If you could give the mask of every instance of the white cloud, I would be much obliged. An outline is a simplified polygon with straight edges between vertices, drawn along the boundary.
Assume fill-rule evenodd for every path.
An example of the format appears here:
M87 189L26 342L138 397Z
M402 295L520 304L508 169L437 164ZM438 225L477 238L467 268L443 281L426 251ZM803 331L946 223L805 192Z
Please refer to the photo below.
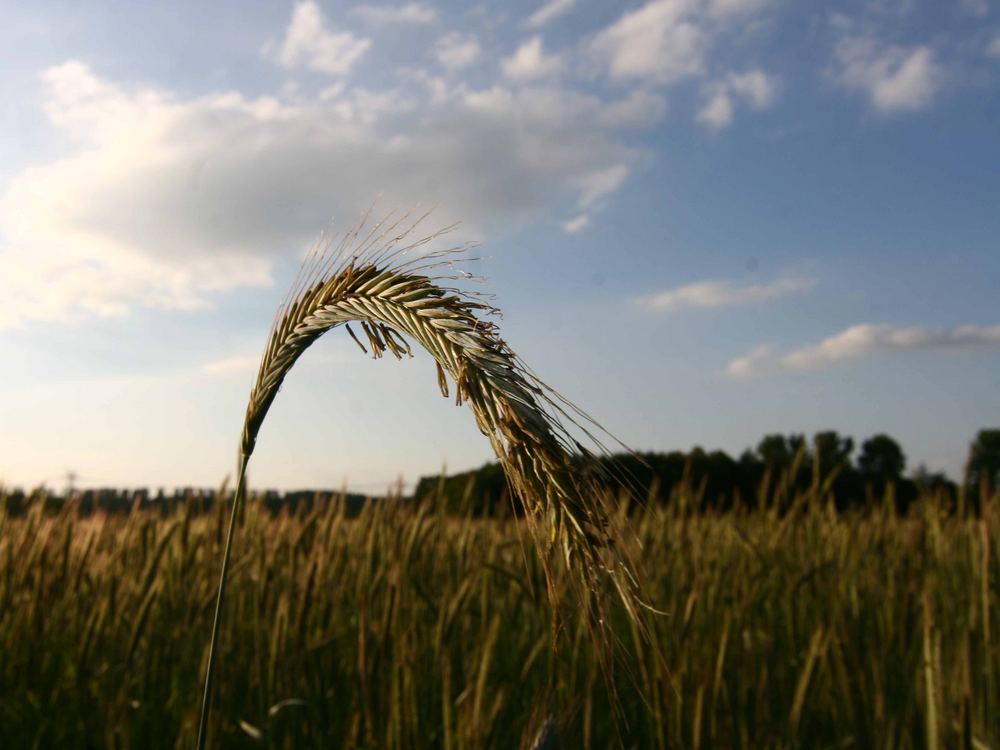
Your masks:
M413 111L418 105L418 100L406 91L396 88L380 91L359 87L347 87L338 81L338 85L327 87L320 92L319 98L339 120L344 122L371 125L391 116ZM308 106L299 101L299 106Z
M416 25L433 23L437 17L437 13L434 8L415 2L409 2L402 5L394 6L364 4L354 7L351 12L359 16L368 22L376 25L395 24L412 24Z
M618 79L648 79L663 83L670 83L702 73L708 39L697 15L701 8L696 0L652 0L641 7L627 12L608 28L598 33L588 44L591 56L606 66L610 77Z
M616 164L609 167L584 174L576 180L576 184L580 191L579 204L581 208L589 208L594 206L607 196L619 189L628 177L629 169L626 164Z
M646 128L656 124L662 119L666 111L666 101L663 96L637 89L632 91L620 100L607 102L601 105L597 116L603 124L611 128Z
M750 17L771 5L771 0L648 0L644 5L624 13L613 23L592 37L585 46L590 58L601 66L611 78L621 81L639 80L655 84L668 85L706 73L708 52L716 39L728 32L741 29L735 24L748 22ZM722 105L716 104L716 110L720 111Z
M996 58L1000 58L1000 31L993 38L987 47L987 54Z
M645 309L651 312L674 312L685 309L709 309L762 303L776 300L789 295L807 291L815 285L815 279L800 277L785 277L770 282L758 284L739 284L724 280L713 280L693 283L640 298L638 302Z
M312 0L304 0L297 3L283 41L279 47L270 42L264 46L263 52L266 57L274 59L285 68L305 67L312 70L332 75L346 75L354 65L366 52L371 44L369 39L357 37L349 31L333 32L328 29L318 5Z
M121 315L136 307L194 309L212 304L221 293L269 283L275 261L304 249L333 214L348 223L380 192L386 207L438 203L440 223L460 217L471 235L549 216L569 204L594 209L622 184L641 154L621 142L616 131L651 121L659 109L655 98L610 102L559 87L472 90L463 85L445 87L435 99L336 85L326 96L287 101L271 97L248 98L234 91L190 97L155 88L129 89L98 77L83 63L70 62L45 72L46 113L70 145L66 157L20 171L0 194L0 327L35 319L79 320L87 315Z
M716 87L710 90L707 100L696 115L696 120L701 124L713 130L721 130L729 126L732 122L734 109L732 99L727 89Z
M528 81L550 76L560 71L563 66L562 60L555 54L549 55L545 54L541 36L535 36L520 45L513 55L502 60L501 66L504 74L507 78L517 81Z
M961 6L963 10L975 17L982 18L988 15L990 11L990 6L988 0L961 0Z
M758 376L765 372L763 365L772 356L774 349L771 345L763 344L757 346L746 355L734 359L727 364L726 373L729 377L736 379L746 379Z
M835 76L845 87L865 93L876 110L885 114L923 109L929 106L942 85L943 71L932 49L927 46L904 47L894 46L880 47L873 37L847 35L840 39L835 48L835 56L839 67Z
M258 351L232 355L218 359L211 360L197 367L195 371L204 375L223 377L238 375L244 376L255 374L259 368L262 352ZM303 359L297 366L327 367L332 364L343 365L356 356L357 349L352 345L347 347L339 347L332 351L328 350L322 351L310 352L310 356Z
M542 28L556 18L564 14L574 7L576 0L551 0L534 12L525 22L525 27L536 29Z
M580 232L591 224L589 214L583 213L562 222L561 226L564 232L571 235Z
M732 73L722 80L705 87L704 91L706 101L695 117L698 122L713 130L721 130L730 125L734 115L735 106L733 100L737 97L745 100L753 109L762 110L771 105L776 97L777 87L776 79L757 69L740 74Z
M746 356L732 360L727 367L727 375L736 378L741 378L816 370L890 352L909 351L947 351L989 349L1000 349L1000 326L962 326L951 329L934 329L922 327L903 327L886 324L863 323L851 327L814 345L809 345L779 356L770 345L759 346Z
M252 373L258 369L262 354L258 354L240 355L214 360L201 366L200 372L208 375L223 376Z
M434 53L436 58L441 65L453 72L469 66L475 62L480 57L481 49L477 37L472 34L464 34L456 32L451 32L439 38L436 43Z
M731 74L728 79L729 87L736 93L745 97L754 109L764 109L772 104L776 96L776 80L757 68L742 74Z
M771 0L710 0L709 7L709 11L712 15L722 17L727 16L746 15L763 9L771 4Z

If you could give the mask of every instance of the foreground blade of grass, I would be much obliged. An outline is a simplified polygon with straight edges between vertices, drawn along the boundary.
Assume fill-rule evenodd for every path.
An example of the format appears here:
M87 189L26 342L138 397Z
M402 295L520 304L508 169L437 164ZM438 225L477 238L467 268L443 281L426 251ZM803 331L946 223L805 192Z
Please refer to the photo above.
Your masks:
M630 618L638 624L639 587L632 566L615 545L603 496L586 470L598 467L571 432L574 427L589 437L596 424L537 378L499 336L496 325L485 318L499 311L460 290L446 286L455 276L433 275L454 265L448 250L407 257L439 235L404 244L421 219L407 225L405 217L375 224L363 238L362 226L347 234L333 253L331 241L320 246L303 267L290 294L276 315L248 404L242 434L237 484L223 557L199 729L198 748L206 743L218 640L232 545L245 491L245 473L263 422L287 374L309 346L330 329L344 325L363 351L369 351L348 324L358 322L372 355L378 359L387 351L397 358L412 355L407 337L421 345L436 360L441 395L448 396L447 372L454 383L456 404L468 403L481 431L490 442L526 515L539 553L554 547L574 574L581 598L591 615L595 637L608 626L600 613L600 590L606 582L616 592ZM556 598L550 576L550 596Z
M204 684L204 689L198 733L198 747L203 748L207 739L207 727L210 710L214 680L214 672L215 654L218 642L227 579L231 557L232 545L244 492L246 468L246 459L240 461L240 467L226 539L213 619L212 632L209 649L208 662Z

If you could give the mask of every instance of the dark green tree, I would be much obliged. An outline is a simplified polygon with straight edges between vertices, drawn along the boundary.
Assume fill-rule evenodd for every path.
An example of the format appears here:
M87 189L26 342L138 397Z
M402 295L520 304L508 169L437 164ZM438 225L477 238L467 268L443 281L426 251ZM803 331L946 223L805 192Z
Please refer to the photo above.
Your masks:
M804 436L795 434L787 436L778 434L772 434L764 436L758 444L756 451L762 462L771 469L778 469L787 467L806 443Z
M814 460L818 462L821 475L827 475L835 470L843 470L850 467L850 458L855 444L852 438L845 436L841 436L835 430L817 432L813 439Z
M906 465L905 456L899 444L891 437L885 434L877 434L863 441L857 463L859 471L867 477L884 481L897 480L901 477Z
M1000 428L980 430L970 447L967 465L967 474L970 484L975 488L985 483L988 493L1000 486Z

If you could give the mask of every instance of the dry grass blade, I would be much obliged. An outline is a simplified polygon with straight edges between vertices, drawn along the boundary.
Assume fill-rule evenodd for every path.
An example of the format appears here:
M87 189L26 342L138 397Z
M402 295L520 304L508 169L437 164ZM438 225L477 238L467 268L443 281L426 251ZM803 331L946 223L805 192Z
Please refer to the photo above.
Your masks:
M398 358L411 354L409 339L423 347L436 360L441 393L448 395L447 373L454 382L456 403L470 406L479 427L490 442L523 509L539 548L558 549L579 583L582 603L593 609L595 628L607 627L598 610L603 590L610 586L623 603L630 617L637 621L638 589L633 568L614 544L609 517L593 475L601 469L572 432L590 437L601 428L538 379L500 337L496 324L486 319L499 311L472 294L449 286L455 278L453 253L462 253L463 247L421 254L421 250L441 232L411 243L407 239L424 217L410 223L406 215L374 224L363 237L363 225L346 235L335 250L329 237L306 262L289 297L278 310L247 406L240 451L240 462L233 516L237 516L244 491L245 470L264 420L284 380L300 356L324 333L343 324L358 345L378 359L387 352ZM234 526L231 522L225 553L206 684L199 743L203 747L222 600ZM349 327L351 321L360 324L361 336Z

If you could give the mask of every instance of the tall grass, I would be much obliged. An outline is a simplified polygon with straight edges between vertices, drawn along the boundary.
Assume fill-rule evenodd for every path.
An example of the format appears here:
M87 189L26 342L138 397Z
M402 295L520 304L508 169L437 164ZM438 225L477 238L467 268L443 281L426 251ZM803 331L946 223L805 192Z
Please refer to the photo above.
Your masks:
M558 639L539 558L522 556L517 521L446 516L429 506L415 508L391 501L367 506L360 517L350 519L334 505L273 517L251 498L234 548L228 615L223 620L214 742L221 747L511 748L528 744L551 713L564 747L825 748L996 747L1000 736L1000 655L997 640L1000 523L988 512L979 517L947 514L934 497L924 497L905 519L886 513L835 515L819 490L800 496L789 513L697 514L697 492L682 488L670 504L632 519L638 539L625 542L646 567L651 595L671 614L648 621L664 659L656 659L621 610L610 615L634 666L613 676L626 722L612 721L611 702L584 616L563 618ZM0 736L4 747L190 747L196 736L198 678L215 589L214 565L224 545L226 504L203 516L193 511L81 517L72 506L53 516L37 500L22 517L0 512ZM573 600L565 569L558 568L555 590Z

